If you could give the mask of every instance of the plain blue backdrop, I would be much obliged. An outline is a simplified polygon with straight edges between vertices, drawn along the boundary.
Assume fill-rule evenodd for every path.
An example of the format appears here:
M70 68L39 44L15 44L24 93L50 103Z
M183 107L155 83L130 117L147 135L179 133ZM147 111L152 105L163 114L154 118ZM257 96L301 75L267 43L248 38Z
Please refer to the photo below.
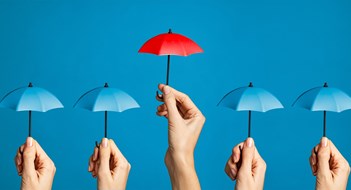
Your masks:
M166 32L170 28L193 39L204 49L204 53L183 57L172 57L170 84L189 95L203 112L207 119L196 148L195 157L197 171L203 190L233 189L234 183L224 173L224 167L233 146L244 140L247 134L247 114L216 106L221 97L234 88L247 85L251 81L257 86L267 89L278 97L287 109L252 114L252 135L261 154L268 166L266 174L265 189L274 190L314 189L315 178L311 174L308 160L312 147L318 143L322 133L323 114L290 107L296 97L305 90L322 85L326 81L333 87L338 87L351 95L350 75L351 71L351 0L289 0L207 1L150 1L64 0L0 0L0 97L15 88L27 85L29 81L54 93L65 104L65 109L33 114L33 134L54 161L57 168L53 189L59 190L96 189L96 182L87 171L88 159L94 149L94 140L100 140L103 135L103 113L94 113L80 109L72 109L73 105L82 93L106 82L129 93L139 102L142 108L109 114L109 134L116 142L132 165L127 189L170 189L170 182L163 159L167 146L167 124L165 119L157 117L155 113L158 103L155 99L157 84L165 81L166 57L136 53L142 44L151 37ZM0 184L4 190L18 189L20 184L13 161L16 150L26 140L28 113L0 109ZM340 113L328 113L327 135L350 162L351 110Z

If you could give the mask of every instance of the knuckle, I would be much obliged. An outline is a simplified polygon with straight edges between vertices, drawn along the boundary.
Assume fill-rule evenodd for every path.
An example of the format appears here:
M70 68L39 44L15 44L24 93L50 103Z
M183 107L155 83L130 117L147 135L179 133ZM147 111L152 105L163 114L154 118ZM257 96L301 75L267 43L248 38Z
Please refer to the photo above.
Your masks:
M131 168L131 164L126 160L123 160L120 164L120 168L124 170L128 170L128 172Z

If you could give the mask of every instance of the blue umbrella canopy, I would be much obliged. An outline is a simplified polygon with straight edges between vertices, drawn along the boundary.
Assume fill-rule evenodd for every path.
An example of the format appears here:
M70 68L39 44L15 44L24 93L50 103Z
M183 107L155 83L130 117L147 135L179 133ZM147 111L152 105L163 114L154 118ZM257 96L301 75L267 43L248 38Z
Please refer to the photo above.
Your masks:
M31 82L27 87L24 87L18 88L10 92L4 96L0 103L1 108L2 107L9 108L18 111L31 111L46 112L50 110L59 108L63 108L62 104L53 94L48 91L44 89L39 87L34 87Z
M299 96L293 104L293 107L298 106L296 107L300 107L313 111L322 111L341 112L346 110L351 109L351 97L341 90L337 88L328 87L328 83L325 83L324 86L316 87L306 91Z
M226 94L221 100L218 104L218 106L228 107L237 111L250 111L265 112L274 109L283 108L283 106L279 100L272 94L266 90L261 88L253 87L252 83L250 83L250 85L245 87L241 87L233 90Z
M248 136L251 137L251 111L264 112L275 109L282 108L284 107L279 100L272 94L266 90L261 88L253 87L252 83L250 82L249 86L243 87L238 88L231 91L224 96L220 101L217 106L221 106L229 108L238 111L249 111L249 129Z
M107 112L109 111L118 112L122 112L129 109L136 108L140 107L138 103L129 95L123 91L118 89L109 87L107 83L102 87L98 87L91 90L83 94L77 101L73 107L78 107L89 110L95 112L104 111L105 115L105 137L107 137ZM96 144L98 147L97 141Z
M104 87L98 87L91 90L82 95L75 104L74 107L78 107L89 110L94 112L105 111L122 112L126 110L134 108L138 108L140 107L138 103L129 95L123 91L116 88L113 88L109 87L107 83L106 83Z
M0 107L9 108L18 111L29 111L29 138L31 135L31 127L32 111L45 112L50 110L59 108L63 108L62 103L51 93L43 88L35 87L31 83L26 87L18 88L10 92L4 96L0 103Z
M323 111L324 117L323 132L323 136L326 136L326 111L337 112L341 112L346 110L351 109L351 97L341 90L337 88L330 88L326 82L323 86L313 88L306 91L299 96L295 101L292 106L295 107L301 107L313 111Z

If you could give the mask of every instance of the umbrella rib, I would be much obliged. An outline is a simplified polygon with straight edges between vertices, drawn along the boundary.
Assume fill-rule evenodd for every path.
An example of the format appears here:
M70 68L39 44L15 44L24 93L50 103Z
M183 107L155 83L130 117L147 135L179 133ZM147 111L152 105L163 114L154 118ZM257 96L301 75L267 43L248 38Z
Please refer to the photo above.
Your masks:
M321 88L319 89L318 89L318 93L317 94L314 98L311 104L311 106L310 110L313 111L317 111L319 110L314 110L314 107L317 102L318 97L320 96L320 91L321 93L322 88L318 87L311 89L307 91L303 94L301 96L305 94L306 93L318 88ZM308 109L310 108L305 108Z
M340 109L338 108L340 108L338 104L337 103L336 98L335 100L335 96L331 96L335 104L336 108L336 112L340 113L341 112L343 111ZM339 112L339 110L340 110L340 111Z
M88 91L81 96L80 97L76 102L73 107L76 107L78 103L79 103L81 99L83 99L84 96L93 91L101 87L96 87L98 88L95 88L91 90Z
M18 111L19 110L19 106L21 102L24 95L25 90L21 95L18 101L17 102L16 111ZM15 90L11 92L9 93L11 93L15 91Z

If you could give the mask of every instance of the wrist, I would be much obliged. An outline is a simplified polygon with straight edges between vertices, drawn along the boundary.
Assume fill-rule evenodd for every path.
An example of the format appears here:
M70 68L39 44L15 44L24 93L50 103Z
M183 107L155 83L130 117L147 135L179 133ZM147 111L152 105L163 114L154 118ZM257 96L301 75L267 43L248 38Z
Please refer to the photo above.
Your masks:
M194 168L194 157L192 152L183 152L175 151L168 149L165 156L165 163L168 169L168 170L173 169L181 169L179 170L190 168Z

